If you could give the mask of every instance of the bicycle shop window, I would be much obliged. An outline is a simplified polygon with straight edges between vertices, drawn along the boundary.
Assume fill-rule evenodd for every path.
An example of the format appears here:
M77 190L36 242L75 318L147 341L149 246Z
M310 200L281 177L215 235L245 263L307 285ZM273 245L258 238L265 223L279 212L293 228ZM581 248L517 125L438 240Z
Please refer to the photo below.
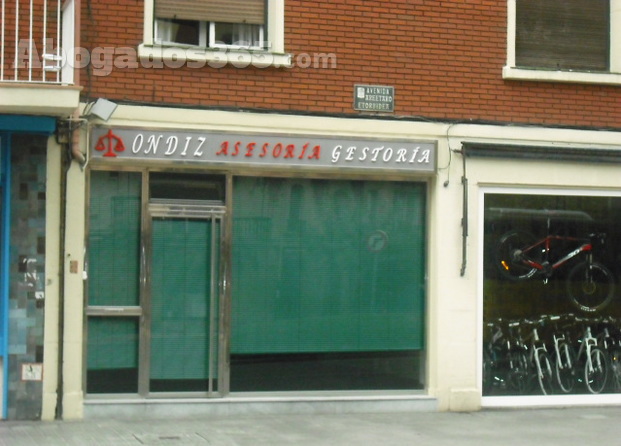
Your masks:
M483 396L495 396L621 393L621 294L619 258L621 250L621 233L616 226L621 217L621 197L597 196L487 193L484 202L484 262L483 317L484 321L483 372Z

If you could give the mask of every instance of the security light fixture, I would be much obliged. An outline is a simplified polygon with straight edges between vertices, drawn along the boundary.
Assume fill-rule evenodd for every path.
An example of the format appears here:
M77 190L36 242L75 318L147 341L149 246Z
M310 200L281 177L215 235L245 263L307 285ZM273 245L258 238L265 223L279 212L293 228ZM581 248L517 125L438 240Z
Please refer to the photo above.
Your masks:
M93 119L98 119L105 122L108 121L116 109L118 105L111 101L101 98L87 104L82 115L77 116L77 111L70 117L58 120L56 131L56 140L58 144L67 146L71 159L78 161L83 170L87 162L87 156L80 150L79 137L74 133L85 125L88 126ZM88 131L87 134L87 148L89 144L88 141Z
M107 100L103 98L98 98L95 102L90 104L86 109L83 117L87 119L96 118L100 119L107 122L116 109L118 105L111 101Z

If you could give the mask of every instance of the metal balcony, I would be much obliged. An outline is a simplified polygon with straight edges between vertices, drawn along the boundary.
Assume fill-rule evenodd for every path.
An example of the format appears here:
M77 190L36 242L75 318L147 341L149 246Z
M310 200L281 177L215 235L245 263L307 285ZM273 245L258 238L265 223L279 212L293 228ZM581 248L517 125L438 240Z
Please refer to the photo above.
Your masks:
M67 53L73 54L74 41L75 5L73 0L0 0L0 83L36 83L68 85L73 83L73 64L68 63Z

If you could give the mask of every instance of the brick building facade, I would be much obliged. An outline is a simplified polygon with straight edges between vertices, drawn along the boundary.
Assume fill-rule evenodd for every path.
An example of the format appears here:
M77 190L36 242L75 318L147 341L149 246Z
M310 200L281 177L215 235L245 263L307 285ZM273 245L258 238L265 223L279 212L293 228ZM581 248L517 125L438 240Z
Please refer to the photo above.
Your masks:
M187 63L164 61L137 61L138 69L121 69L112 66L115 59L122 66L126 51L136 49L143 41L143 2L125 3L103 2L82 11L82 45L100 59L82 72L84 97L105 97L119 101L176 106L258 110L275 112L359 116L352 108L352 84L394 85L396 92L394 117L416 119L600 128L617 127L619 119L619 91L615 85L511 81L503 78L502 71L507 62L507 3L503 1L436 2L398 2L285 2L285 51L291 54L293 66L289 68L256 68L248 62L213 69L207 64L202 68L189 68Z

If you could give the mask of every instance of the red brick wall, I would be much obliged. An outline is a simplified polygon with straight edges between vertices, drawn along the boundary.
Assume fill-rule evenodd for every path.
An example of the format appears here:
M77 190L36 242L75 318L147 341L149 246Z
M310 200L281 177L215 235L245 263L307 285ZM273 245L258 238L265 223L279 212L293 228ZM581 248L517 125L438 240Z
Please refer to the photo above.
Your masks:
M377 0L305 1L286 0L285 48L298 62L301 54L336 54L336 68L237 68L230 66L222 68L158 68L115 69L106 77L96 70L81 73L86 95L114 100L210 107L232 107L270 109L283 111L358 114L352 107L354 84L378 84L395 86L395 116L413 116L434 119L466 119L553 125L621 127L621 87L516 81L503 81L501 71L506 59L506 0L454 0L450 1L408 0L381 1ZM107 46L136 48L142 40L143 1L99 0L84 3L82 45L90 49Z

